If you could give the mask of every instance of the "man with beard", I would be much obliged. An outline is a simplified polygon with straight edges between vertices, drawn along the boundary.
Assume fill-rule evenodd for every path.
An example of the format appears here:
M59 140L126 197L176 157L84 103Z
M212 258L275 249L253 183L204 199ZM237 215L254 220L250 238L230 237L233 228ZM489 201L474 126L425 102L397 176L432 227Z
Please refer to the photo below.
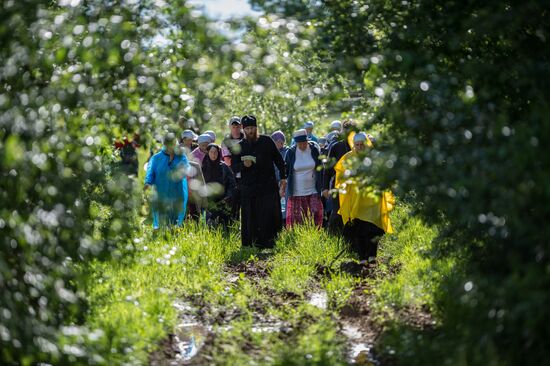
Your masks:
M243 246L255 245L268 248L273 247L275 238L282 227L281 209L279 192L283 195L286 188L286 173L284 161L275 144L269 136L258 134L256 118L250 114L240 118L244 130L245 138L239 142L240 151L232 154L232 168L236 173L241 172L241 237ZM278 187L275 172L275 165L280 173L280 187Z

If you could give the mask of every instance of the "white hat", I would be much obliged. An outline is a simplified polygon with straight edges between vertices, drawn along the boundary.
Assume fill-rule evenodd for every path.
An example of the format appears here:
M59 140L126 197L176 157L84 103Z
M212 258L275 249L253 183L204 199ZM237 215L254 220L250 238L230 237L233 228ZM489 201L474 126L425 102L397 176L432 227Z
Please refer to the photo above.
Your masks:
M204 133L210 136L212 140L211 142L215 142L216 140L216 135L214 131L210 130L206 131Z
M296 131L295 131L293 135L295 142L303 142L307 141L307 131L304 129L300 129Z
M359 142L365 142L367 140L367 136L366 133L362 132L359 132L354 135L353 141L354 143Z
M198 136L197 142L200 144L203 143L209 143L213 142L212 139L212 137L208 134L205 133Z
M187 129L189 130L184 130L181 135L182 140L183 139L187 139L188 138L193 140L197 139L198 136L191 130Z
M340 132L342 129L342 122L338 120L335 120L331 122L330 126L330 130L332 131L336 131Z
M313 128L314 126L314 122L310 121L308 121L304 123L303 128L306 129Z

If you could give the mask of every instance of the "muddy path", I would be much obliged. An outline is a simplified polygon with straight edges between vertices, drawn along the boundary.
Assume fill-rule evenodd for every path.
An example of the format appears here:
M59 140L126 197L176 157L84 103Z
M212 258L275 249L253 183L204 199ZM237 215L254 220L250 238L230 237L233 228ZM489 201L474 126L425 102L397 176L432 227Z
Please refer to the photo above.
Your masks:
M374 319L371 305L374 301L372 288L367 279L387 274L377 272L375 267L365 267L352 263L343 263L338 270L347 272L360 279L345 304L337 310L331 309L330 302L327 294L320 284L323 277L330 276L330 270L319 267L307 290L301 295L290 292L276 292L268 286L270 267L269 257L226 265L224 270L227 289L236 289L246 280L258 294L247 302L247 311L227 305L222 306L209 304L202 297L186 298L175 302L174 306L179 314L179 323L175 330L161 344L159 350L150 354L150 365L216 365L216 357L225 346L220 333L231 329L233 321L243 318L250 318L249 333L275 333L278 339L289 341L300 331L300 324L293 324L284 321L273 315L273 310L286 310L307 303L327 313L336 322L338 335L346 342L346 363L352 365L385 365L392 364L391 359L382 359L376 355L375 346L379 336L383 330L383 326ZM431 326L433 322L429 313L415 309L401 309L399 314L409 323L422 328ZM251 355L260 355L263 350L253 344L252 338L244 334L239 345L239 351ZM315 319L303 319L304 325Z

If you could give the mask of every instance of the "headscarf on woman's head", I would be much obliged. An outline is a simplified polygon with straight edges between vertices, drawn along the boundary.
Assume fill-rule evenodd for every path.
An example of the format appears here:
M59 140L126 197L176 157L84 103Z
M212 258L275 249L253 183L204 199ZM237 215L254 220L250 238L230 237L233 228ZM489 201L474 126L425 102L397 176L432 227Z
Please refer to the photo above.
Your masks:
M279 130L271 134L271 137L274 142L279 141L286 142L285 136L283 132Z
M205 156L202 162L202 170L204 177L206 183L217 182L223 185L223 179L221 161L221 149L218 145L214 143L210 143L207 147ZM213 162L210 158L209 153L212 148L216 148L218 152L218 158Z

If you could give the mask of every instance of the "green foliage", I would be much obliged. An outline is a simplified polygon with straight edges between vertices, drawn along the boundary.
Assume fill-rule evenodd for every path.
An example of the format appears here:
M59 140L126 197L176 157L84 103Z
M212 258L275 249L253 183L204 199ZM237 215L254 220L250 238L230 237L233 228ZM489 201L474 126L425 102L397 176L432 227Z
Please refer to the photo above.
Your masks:
M550 172L548 155L543 151L548 142L550 125L544 117L549 111L549 56L547 44L550 33L547 4L537 1L503 3L498 1L441 3L437 1L389 2L381 0L304 2L298 1L253 1L259 6L310 22L318 32L312 42L326 58L328 65L345 77L364 81L364 85L355 84L355 91L362 100L357 111L375 112L371 120L387 125L386 136L379 142L380 152L368 158L358 172L385 186L397 181L400 192L415 192L415 210L428 223L444 224L431 257L441 256L466 258L454 277L442 280L434 300L446 325L445 340L459 351L445 353L449 348L436 346L440 339L432 339L434 347L414 346L414 337L409 338L409 354L427 349L451 364L462 363L537 364L549 361L548 344L548 313L543 304L548 302L548 228L545 222L548 212ZM405 363L423 363L427 358L407 358ZM491 316L500 311L501 317Z
M406 306L419 307L426 306L435 311L434 296L442 277L449 276L453 264L444 262L450 262L449 258L436 260L430 255L434 245L434 241L440 230L426 225L417 217L411 216L412 208L404 203L398 203L391 215L392 224L396 233L382 238L380 246L381 255L380 259L391 275L382 278L373 284L373 290L379 302L384 305L390 305L398 309Z
M242 115L246 113L254 114L258 119L259 126L265 134L279 129L289 136L309 119L318 122L328 114L328 104L339 89L339 82L327 72L318 56L312 51L310 37L311 31L305 26L295 21L273 16L259 19L257 23L252 25L252 29L242 38L237 46L237 62L233 63L232 79L220 88L217 93L223 102L225 115Z
M117 249L125 245L131 225L134 200L130 196L133 187L127 179L114 180L107 175L105 166L108 161L101 148L109 139L109 126L114 116L122 118L127 111L117 84L137 66L131 62L120 64L107 54L113 50L118 51L123 38L137 38L137 31L128 8L105 9L100 18L93 10L66 6L47 6L38 2L4 2L2 6L0 90L0 170L2 177L0 185L0 286L2 290L0 297L0 358L3 363L33 364L38 362L57 363L93 362L95 355L82 352L82 344L89 335L82 322L86 304L74 266L91 258L103 259L121 252ZM96 210L90 202L101 192L100 202L108 201L109 205L116 208L106 224L98 228L93 221Z
M224 34L182 1L170 2L130 1L110 3L96 0L51 2L5 1L0 7L0 249L0 360L4 363L99 363L129 360L122 355L129 344L136 349L135 360L145 360L148 342L159 338L171 323L159 325L128 302L115 300L129 295L121 278L123 271L135 274L135 286L148 290L139 306L172 319L173 311L161 309L172 295L153 294L159 283L194 294L212 294L210 300L223 304L229 300L216 295L222 285L219 274L205 270L208 257L219 270L222 262L238 262L260 253L203 244L199 256L194 244L223 239L196 227L195 242L177 240L195 267L176 276L167 264L146 279L130 262L101 264L105 261L135 256L129 233L135 229L137 186L116 171L110 146L114 138L139 131L147 145L182 117L179 127L223 126L230 114L256 113L264 130L281 129L288 134L307 119L319 120L333 113L360 117L370 128L384 133L375 150L356 164L359 179L366 184L393 185L399 193L414 192L411 214L399 210L394 214L403 231L385 239L383 254L389 256L389 269L399 268L393 283L382 282L378 291L381 301L407 305L429 305L441 324L435 335L395 328L393 347L406 344L406 352L397 352L403 362L417 364L436 359L442 363L548 364L548 239L550 160L544 150L550 135L548 112L550 68L546 43L550 34L547 5L542 1L441 3L433 0L390 2L382 0L340 1L252 1L255 6L285 15L286 19L269 13L257 21L227 22ZM299 229L284 233L270 264L270 287L274 292L304 294L320 266L328 265L341 248L321 232ZM322 281L335 308L346 300L354 280L338 273ZM93 260L91 273L113 273L112 289L92 286L83 265ZM296 337L297 354L281 345L280 355L287 363L299 359L309 337ZM334 346L329 320L315 327L308 323L305 332L319 331ZM322 343L316 345L310 362L331 363L336 356L326 356ZM245 281L235 297L244 308L254 288ZM105 356L105 338L122 354ZM142 332L130 321L134 317L152 325ZM121 330L144 339L118 337ZM295 317L309 315L306 305Z
M86 277L73 268L92 259L118 258L133 247L127 241L136 221L134 185L126 176L118 174L109 146L114 139L132 131L141 132L145 142L168 126L165 119L180 108L183 83L188 82L193 87L204 82L200 75L214 79L212 74L189 68L187 73L174 73L174 67L182 71L182 65L172 64L166 55L174 52L168 47L162 48L157 39L170 40L162 29L171 21L175 26L169 29L179 37L181 29L172 19L193 25L185 30L189 44L174 46L186 57L185 62L192 64L204 56L204 50L223 41L221 35L207 33L205 17L193 15L182 0L172 7L162 7L160 2L135 2L107 3L100 1L62 1L51 3L28 1L6 1L1 4L0 49L0 199L2 203L0 210L0 357L3 363L32 364L42 362L57 364L98 362L99 355L87 352L83 344L89 331L83 324L86 307L86 295L81 287ZM173 84L168 76L173 74L179 81Z

